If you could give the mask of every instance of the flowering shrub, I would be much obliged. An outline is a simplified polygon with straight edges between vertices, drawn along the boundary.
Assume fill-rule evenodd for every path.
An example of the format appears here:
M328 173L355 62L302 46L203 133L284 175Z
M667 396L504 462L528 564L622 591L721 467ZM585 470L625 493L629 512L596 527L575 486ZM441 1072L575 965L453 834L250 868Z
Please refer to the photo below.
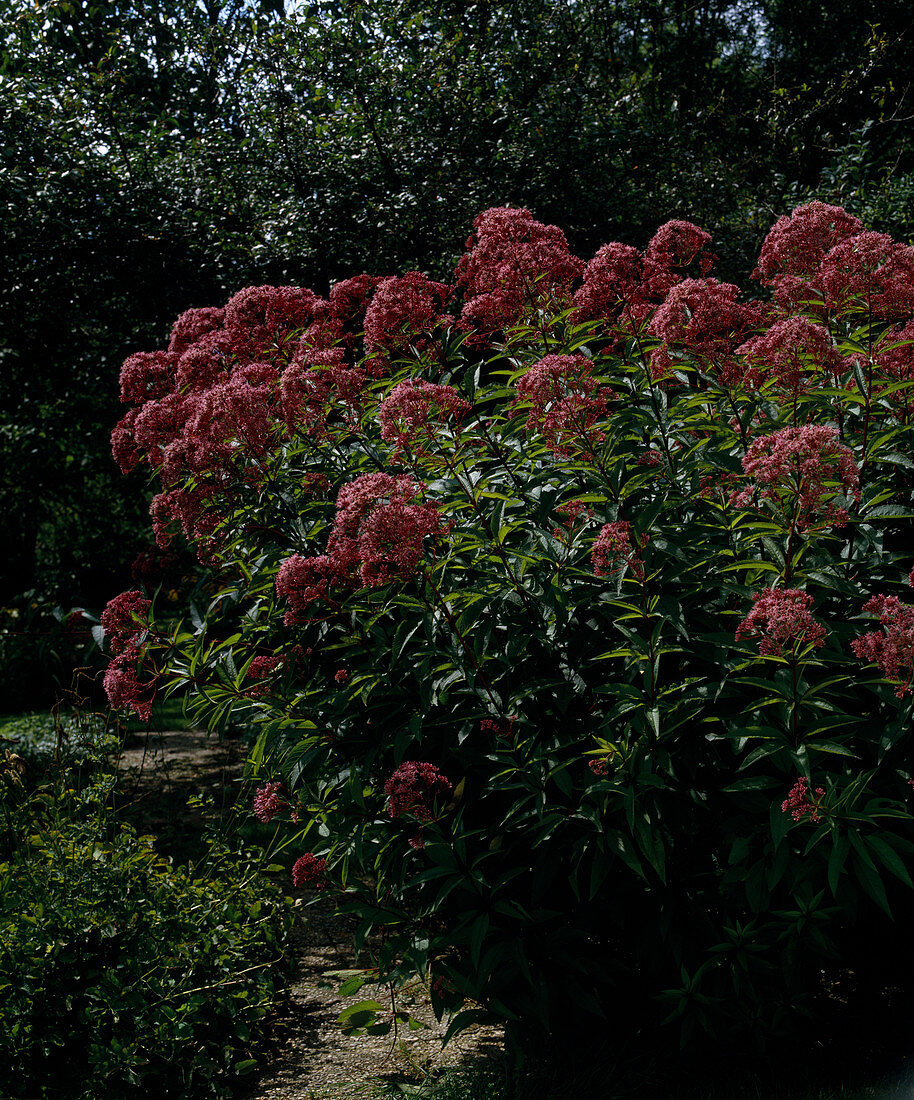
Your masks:
M721 1037L784 1027L819 994L821 971L865 944L907 960L886 914L910 912L914 819L909 811L914 601L904 602L912 560L912 278L908 249L870 233L843 211L815 202L778 221L765 242L756 274L764 301L714 279L710 238L686 221L662 226L645 251L609 243L586 265L569 254L563 234L517 209L482 213L450 287L413 272L398 278L359 276L333 288L327 300L285 287L243 291L221 310L192 311L177 322L168 351L132 356L123 372L124 400L133 405L113 434L124 467L147 461L163 482L152 512L162 546L180 529L218 569L221 586L180 620L134 591L105 611L111 641L110 698L143 714L156 690L186 690L213 727L242 715L261 730L251 761L260 785L253 812L288 829L298 884L337 887L342 905L385 933L374 964L384 982L431 972L472 1005L453 1020L458 1029L482 1011L555 1030L583 1014L614 1016L629 1029L662 1017Z

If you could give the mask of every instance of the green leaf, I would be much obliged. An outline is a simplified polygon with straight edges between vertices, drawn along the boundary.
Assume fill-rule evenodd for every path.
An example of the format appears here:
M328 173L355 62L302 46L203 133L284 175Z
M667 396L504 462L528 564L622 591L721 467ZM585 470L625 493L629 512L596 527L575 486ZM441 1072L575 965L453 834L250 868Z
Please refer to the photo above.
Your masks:
M890 916L892 916L882 880L878 872L873 865L855 854L853 858L853 862L856 878L867 894Z
M832 895L836 897L840 878L850 847L849 839L845 836L840 836L834 843L828 864L828 880Z
M488 1022L491 1018L490 1014L484 1010L478 1009L468 1009L457 1013L450 1021L442 1040L442 1047L446 1045L456 1034L475 1023Z
M867 847L883 865L887 869L909 887L914 888L911 877L904 863L893 847L885 840L876 836L867 836L865 842Z

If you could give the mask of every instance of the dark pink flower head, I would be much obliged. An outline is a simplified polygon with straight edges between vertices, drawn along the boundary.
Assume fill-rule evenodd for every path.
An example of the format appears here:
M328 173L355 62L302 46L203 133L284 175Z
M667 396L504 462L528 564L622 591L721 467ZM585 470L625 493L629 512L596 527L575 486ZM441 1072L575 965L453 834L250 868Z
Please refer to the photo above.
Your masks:
M574 293L575 321L603 319L612 324L641 323L653 309L649 301L649 291L644 282L643 257L636 248L617 242L611 242L601 247L585 268L582 286Z
M644 266L646 283L651 297L657 300L664 298L671 288L681 281L683 272L695 262L698 266L698 273L703 279L713 267L716 258L709 248L711 237L709 233L692 223L681 220L671 220L659 228L649 243L644 255Z
M304 614L310 604L319 599L326 599L334 585L345 583L348 576L348 570L341 570L337 562L326 555L306 558L296 554L285 560L280 567L276 581L277 595L288 603L291 609L286 616L286 624L292 624L303 620Z
M278 401L277 373L272 365L265 363L239 363L233 369L229 378L196 397L187 425L187 431L195 446L189 465L196 472L219 468L228 447L230 453L244 457L253 456L262 457L270 446L275 412Z
M169 393L160 399L147 402L137 410L137 414L132 424L132 435L138 449L144 453L149 464L156 470L161 464L164 450L183 434L188 418L194 406L190 399L178 393Z
M914 321L909 321L905 326L893 329L886 333L880 341L880 349L877 353L876 362L886 376L894 380L902 381L914 379Z
M875 595L864 606L862 611L879 616L882 630L868 633L851 643L856 657L877 664L885 678L896 683L895 694L900 698L911 691L912 677L914 673L914 607L903 603L895 596Z
M862 223L841 208L814 201L795 208L790 217L782 216L770 230L763 243L759 260L752 277L774 288L777 301L786 307L800 303L809 296L808 281L815 278L826 255L832 248L863 230Z
M569 253L566 238L559 228L538 223L527 210L502 207L486 210L473 221L474 232L467 241L467 251L459 262L456 271L459 285L464 288L465 302L461 317L461 328L474 333L480 339L520 321L527 311L543 307L563 307L570 303L572 283L583 272L584 264Z
M329 300L332 312L339 321L347 325L356 324L363 319L372 294L379 284L384 281L384 277L361 274L334 284L330 291Z
M584 500L572 499L561 504L555 509L562 525L553 528L554 537L566 540L580 520L583 526L593 517L594 511Z
M359 366L348 366L344 349L340 347L313 349L302 340L292 360L283 372L280 381L283 416L290 428L318 437L325 433L328 420L336 409L342 411L348 419L355 417L361 406L367 375Z
M821 803L826 791L821 787L815 789L815 800L811 799L809 790L808 781L805 777L799 777L781 806L782 812L791 814L794 821L798 822L808 815L812 823L819 823L821 819L822 808Z
M551 450L558 456L567 456L574 451L593 450L594 444L605 439L605 433L594 428L595 423L607 414L611 391L598 385L592 376L593 362L583 355L548 355L532 365L517 383L518 400L531 403L525 427L541 432Z
M517 721L516 715L505 718L498 718L496 719L488 718L480 720L480 731L485 732L493 733L498 737L509 740L513 739L514 733L514 728Z
M141 653L138 645L131 641L110 663L103 679L103 686L112 709L130 709L144 722L149 722L156 689L156 680L141 680L137 667L141 659Z
M338 684L342 684L346 683L349 677L349 672L344 667L336 671L334 675L334 679Z
M111 438L112 455L124 474L128 474L142 462L144 453L137 443L134 436L134 427L140 409L131 407L121 419L112 431Z
M292 868L292 882L295 887L309 887L316 890L322 890L328 885L325 877L326 873L326 859L322 857L317 857L311 853L305 853L297 859Z
M317 305L314 312L314 320L301 339L308 348L323 349L339 344L352 349L357 334L364 328L364 316L372 293L379 283L385 281L383 277L361 274L337 283L331 288L328 300Z
M451 793L453 789L452 783L432 763L406 761L399 766L385 783L385 792L388 797L387 811L393 819L407 812L422 820L432 820L434 801Z
M288 805L286 798L282 795L282 784L278 782L269 782L263 787L258 789L255 794L252 805L255 816L263 823L268 823Z
M297 622L310 603L319 598L328 598L332 586L377 586L393 579L407 579L414 575L423 552L425 536L443 534L448 529L433 502L420 503L415 500L424 487L406 475L366 474L345 485L338 495L336 516L325 555L309 558L293 555L282 564L276 582L277 594L292 607L286 622Z
M155 400L171 392L174 387L178 356L169 352L138 352L127 358L123 364L120 374L120 389L122 402L140 405L149 400Z
M442 534L447 528L434 502L418 503L414 501L424 487L406 475L396 476L379 473L363 475L342 487L337 497L337 513L327 552L342 570L348 571L354 584L357 576L364 586L377 586L393 578L407 579L415 574L422 553L424 536Z
M234 295L226 305L224 319L225 327L237 341L249 348L249 354L256 356L269 354L287 344L290 339L301 334L312 322L315 312L322 300L308 288L262 286L246 288Z
M812 378L831 380L842 370L843 359L834 347L826 329L802 317L790 317L778 321L762 335L753 337L736 350L745 356L748 366L744 380L751 386L761 386L769 377L780 389L796 392L806 387Z
M631 525L626 521L616 521L604 525L592 548L592 562L596 576L611 576L620 573L629 566L638 580L644 580L644 568L639 553L648 544L648 535L643 535L635 545Z
M148 615L152 602L136 590L122 593L108 602L100 617L100 622L113 653L122 653L134 639L148 629Z
M782 656L785 648L795 651L804 646L820 647L824 644L825 628L811 615L812 596L797 589L766 588L755 596L753 607L737 628L736 638L750 637L758 639L760 654Z
M785 428L757 439L751 444L742 462L744 471L756 481L739 494L733 493L732 502L738 507L752 506L756 491L786 516L791 517L799 530L811 527L817 519L818 524L841 526L847 522L847 510L834 502L837 495L860 500L859 471L851 450L839 442L837 429L824 425L808 426Z
M450 386L433 384L414 378L401 381L380 405L379 414L382 438L396 445L398 455L404 448L418 454L425 453L434 442L443 424L451 417L457 425L472 407Z
M256 699L263 698L269 693L270 686L267 682L276 672L282 668L284 661L283 657L278 655L271 656L265 655L258 655L252 659L247 671L247 679L253 681L261 681L254 686L247 689L246 693L248 697Z
M183 392L206 390L213 385L229 376L233 363L239 359L239 350L232 334L222 330L213 330L203 335L181 354L177 369L176 382L177 388Z
M889 235L866 231L840 242L827 254L821 265L818 280L825 295L826 304L837 310L854 302L878 318L896 318L910 313L914 307L914 248L895 243Z
M179 357L205 335L221 328L224 322L225 312L222 308L205 307L187 310L179 316L171 331L168 350Z
M356 544L359 575L362 585L377 586L394 579L408 579L415 575L423 552L425 537L442 533L446 528L434 502L406 504L394 501L374 508L361 519Z
M450 287L433 281L420 272L409 272L402 276L387 278L378 285L365 314L365 349L378 365L383 364L389 356L408 352L411 347L419 351L427 347L434 331L453 319L442 311L450 292Z
M202 562L211 560L212 541L214 533L222 524L224 517L213 501L216 490L212 485L190 488L175 487L157 495L150 504L150 513L153 519L153 528L158 546L163 549L169 546L172 539L172 525L178 523L189 540L198 542L198 557Z
M735 375L732 353L735 343L757 317L753 308L737 301L738 289L735 285L721 282L714 279L686 279L672 287L663 303L654 314L648 329L649 334L659 337L670 347L698 354L718 362L718 371L724 384L736 381L739 372Z

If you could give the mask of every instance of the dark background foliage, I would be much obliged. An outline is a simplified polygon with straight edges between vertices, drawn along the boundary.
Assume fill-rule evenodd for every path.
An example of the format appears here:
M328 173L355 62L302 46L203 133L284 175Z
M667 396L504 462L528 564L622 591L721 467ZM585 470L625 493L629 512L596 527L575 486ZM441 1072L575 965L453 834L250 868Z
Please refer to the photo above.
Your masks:
M567 230L574 250L585 258L610 238L642 245L663 220L685 216L713 231L723 277L746 278L771 221L810 195L844 204L878 229L911 237L914 152L908 120L914 41L914 14L903 0L578 0L375 0L294 4L195 0L3 0L0 4L0 253L0 447L0 505L6 529L0 571L0 605L30 591L54 603L98 605L129 583L128 563L147 540L143 485L122 480L109 455L108 435L118 416L116 374L127 353L164 345L173 318L187 307L220 303L246 283L297 283L325 292L331 281L364 270L381 274L419 268L440 276L460 252L474 214L490 205L523 205Z

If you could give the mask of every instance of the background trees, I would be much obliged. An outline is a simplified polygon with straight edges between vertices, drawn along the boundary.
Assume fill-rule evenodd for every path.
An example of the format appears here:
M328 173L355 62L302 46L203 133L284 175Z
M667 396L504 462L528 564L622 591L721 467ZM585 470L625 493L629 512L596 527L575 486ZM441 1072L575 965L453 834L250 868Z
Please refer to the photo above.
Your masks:
M771 218L810 194L841 203L899 237L909 236L914 164L907 122L914 19L901 1L765 0L449 0L431 5L419 0L246 4L238 0L45 0L30 7L8 0L0 7L2 266L0 273L0 429L4 457L0 503L10 536L0 570L0 604L34 588L54 599L99 604L114 590L143 539L144 518L108 456L107 434L117 417L116 382L119 363L130 351L163 343L170 319L187 306L219 303L245 283L302 283L324 292L330 282L360 269L382 274L416 267L441 275L461 250L472 214L494 204L528 205L541 220L561 223L579 256L614 238L643 245L655 225L685 215L713 231L724 277L746 276Z

